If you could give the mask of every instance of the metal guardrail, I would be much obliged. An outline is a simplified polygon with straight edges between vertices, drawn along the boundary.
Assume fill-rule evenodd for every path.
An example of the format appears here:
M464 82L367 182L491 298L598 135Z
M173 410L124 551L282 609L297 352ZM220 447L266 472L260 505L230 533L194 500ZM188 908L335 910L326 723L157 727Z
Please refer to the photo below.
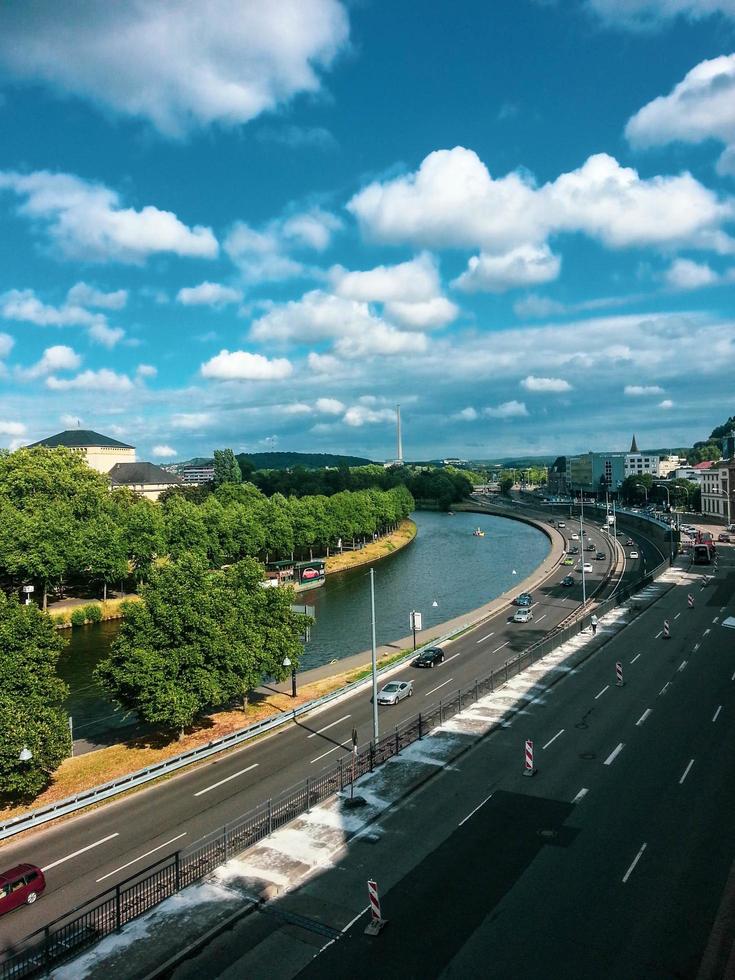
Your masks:
M468 706L505 684L524 669L579 633L580 620L539 640L485 677L430 706L375 743L371 743L355 754L354 765L341 759L329 769L262 803L239 818L191 845L160 860L26 937L14 947L3 951L0 966L0 980L17 980L44 972L74 957L184 888L201 880L233 855L242 852L317 805L350 787L353 782L382 764ZM625 602L633 592L651 582L670 567L666 560L631 588L600 603L595 611L601 615Z

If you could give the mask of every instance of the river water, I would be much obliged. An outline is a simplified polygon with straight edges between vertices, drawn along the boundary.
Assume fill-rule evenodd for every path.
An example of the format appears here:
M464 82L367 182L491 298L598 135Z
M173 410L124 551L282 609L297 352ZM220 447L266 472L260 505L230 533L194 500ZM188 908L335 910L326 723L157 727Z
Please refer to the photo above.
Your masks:
M413 515L419 530L413 543L390 557L374 564L377 645L388 643L408 634L410 610L421 611L425 630L486 603L524 579L545 559L550 547L547 536L529 525L492 515L466 513L448 514L423 511ZM296 601L314 605L315 621L299 667L308 669L369 649L371 640L370 598L368 565L327 577L324 587L298 595ZM91 670L106 654L120 624L115 621L75 629L69 633L69 644L60 659L59 672L72 689L66 708L73 717L75 737L97 738L105 732L131 723L136 719L115 709L95 683ZM472 529L480 526L486 537L473 537Z

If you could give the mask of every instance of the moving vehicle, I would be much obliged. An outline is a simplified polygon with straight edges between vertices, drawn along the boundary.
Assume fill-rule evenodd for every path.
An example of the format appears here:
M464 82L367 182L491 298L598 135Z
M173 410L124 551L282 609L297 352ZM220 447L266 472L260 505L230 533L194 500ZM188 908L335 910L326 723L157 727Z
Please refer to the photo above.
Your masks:
M589 543L588 543L585 549L587 551L596 551L596 546L591 542Z
M626 541L626 546L629 547L631 547L635 545L634 541L630 538L629 537Z
M513 601L516 606L523 607L528 607L532 605L532 596L529 592L525 592L518 595Z
M574 547L570 548L568 553L571 555L579 555L580 551L579 547Z
M559 529L560 528L565 528L566 526L565 522L559 521L557 525Z
M571 587L575 585L575 581L572 575L567 574L562 580L560 584L565 587Z
M377 699L378 704L391 705L397 704L400 700L412 696L413 692L413 681L392 681L387 684L378 692Z
M605 560L606 556L606 554L605 553L601 551L597 551L597 552L595 556L596 560Z
M42 870L35 865L24 863L15 866L4 872L0 873L0 916L24 904L33 904L46 887L46 881Z
M632 550L629 554L629 558L632 559L637 559L641 556L639 556L639 552L636 550Z
M521 608L517 610L512 618L513 622L520 623L527 623L533 619L533 611L529 608Z
M579 535L575 533L574 532L571 536L571 540L579 541Z
M693 545L692 552L692 556L693 564L711 564L715 555L715 546L714 542L710 540L698 542Z
M730 534L722 532L718 536L718 541L721 542L730 543L731 539Z
M566 558L560 563L564 566L570 566L574 565L574 560L571 556Z
M593 567L591 563L589 562L585 562L581 565L582 569L585 573L593 571Z
M413 662L413 666L433 668L435 666L444 662L445 657L444 652L441 647L429 647L422 651L419 655Z

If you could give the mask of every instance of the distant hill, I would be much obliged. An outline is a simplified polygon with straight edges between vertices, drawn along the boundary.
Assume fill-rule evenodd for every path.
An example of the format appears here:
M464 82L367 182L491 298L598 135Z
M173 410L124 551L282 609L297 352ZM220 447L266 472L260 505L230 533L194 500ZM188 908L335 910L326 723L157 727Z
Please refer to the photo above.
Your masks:
M300 466L306 469L321 469L327 467L348 467L369 465L374 462L370 459L345 455L339 455L324 453L273 452L245 453L237 454L238 462L249 464L254 470L273 469L289 469Z

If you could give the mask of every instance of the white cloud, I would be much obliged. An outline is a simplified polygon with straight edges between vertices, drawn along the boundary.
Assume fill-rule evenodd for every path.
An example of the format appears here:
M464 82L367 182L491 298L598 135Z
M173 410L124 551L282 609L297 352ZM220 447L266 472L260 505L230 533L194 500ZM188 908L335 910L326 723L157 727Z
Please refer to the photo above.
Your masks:
M121 328L108 326L104 320L97 320L90 326L89 335L92 339L101 344L110 348L114 347L125 335L125 331Z
M5 420L0 420L0 435L16 437L22 437L26 432L26 427L24 423Z
M97 262L116 261L139 264L154 253L171 253L184 257L213 258L218 254L218 243L211 230L202 226L188 227L171 212L148 205L139 210L121 207L119 194L103 185L91 183L71 174L38 171L26 175L0 170L0 188L12 191L25 199L18 210L36 225L43 225L51 242L63 257Z
M658 403L658 407L662 409L667 410L674 408L674 402L669 399L665 399Z
M410 303L432 299L441 292L438 271L435 260L429 253L423 253L410 261L391 266L382 265L366 271L348 271L338 266L329 271L334 291L340 297L361 302L382 302L399 301Z
M153 446L151 451L153 456L157 458L170 458L176 456L177 452L173 447L163 444L165 445L159 445Z
M456 288L469 292L483 291L492 292L502 292L509 289L546 283L557 278L561 267L561 259L552 253L548 245L535 246L530 244L518 246L501 255L493 255L482 253L469 259L467 270L451 283Z
M82 419L77 416L65 413L59 417L60 422L64 425L66 429L81 427Z
M723 202L688 173L642 179L634 169L623 167L607 153L590 156L581 167L538 188L528 173L513 172L495 180L474 151L458 147L429 153L415 173L366 186L348 204L366 237L390 243L409 243L424 247L479 247L489 255L505 254L520 246L543 246L550 234L581 232L611 248L652 245L661 247L684 243L694 247L715 247L722 251L732 250L733 244L720 228L735 213L731 202Z
M136 376L140 378L152 378L156 376L158 372L155 366L148 364L139 364L136 370Z
M316 410L324 414L337 415L345 411L345 405L337 399L325 397L316 399Z
M95 341L109 347L114 346L124 335L124 329L110 327L104 314L92 312L80 306L67 303L59 307L43 303L35 294L33 290L10 290L0 296L0 317L45 327L83 326L88 329L90 337Z
M395 420L395 411L391 409L375 409L365 405L354 405L347 409L342 420L351 427L360 427L367 424L374 424L382 422L391 422Z
M342 366L339 359L329 354L321 354L314 352L309 352L307 359L308 367L317 375L336 375L340 370Z
M265 356L240 350L231 352L224 349L201 366L201 372L204 377L219 380L280 380L290 376L293 371L293 366L287 359L279 358L270 360Z
M552 299L534 294L528 294L515 302L513 308L516 315L522 318L544 318L565 313L567 308L564 304Z
M569 392L573 387L565 380L560 378L546 377L540 377L529 375L520 382L521 387L530 392L555 393Z
M109 392L124 392L130 390L135 386L127 375L117 373L109 369L104 368L96 371L90 370L85 371L73 378L67 379L59 379L54 374L46 378L46 386L53 390L87 390Z
M490 406L483 408L482 413L485 417L498 418L502 418L525 417L529 414L524 403L516 400L511 400L495 406Z
M311 406L302 402L297 402L279 406L282 413L286 415L291 415L295 416L311 414L313 410Z
M675 141L698 143L712 138L725 144L726 148L718 166L719 172L730 173L735 141L735 53L704 61L692 68L668 95L658 97L644 106L628 121L625 132L632 145L640 147L660 146Z
M735 5L732 0L586 0L587 7L607 25L637 31L657 28L679 17L692 21L704 19L715 14L731 17L735 15Z
M81 357L70 347L62 345L57 345L45 349L41 358L35 365L25 369L18 369L16 373L24 380L33 380L50 374L59 370L75 370L81 365Z
M194 430L207 427L213 423L214 417L211 413L203 412L195 413L177 413L172 416L170 425L174 428L188 430Z
M67 304L74 306L91 307L118 310L125 307L128 297L128 292L124 289L108 292L98 290L80 281L67 292Z
M0 358L7 356L13 348L15 342L13 337L4 333L0 333Z
M414 332L403 332L383 322L378 322L370 327L369 331L344 335L335 341L334 349L337 354L346 358L360 358L418 353L425 351L428 345L426 337L422 334Z
M194 287L185 287L179 290L175 300L184 305L205 305L215 307L222 307L228 304L241 302L243 297L242 290L206 281Z
M705 263L698 263L688 259L677 258L671 265L665 273L665 280L668 285L677 290L691 290L715 284L719 281L718 275Z
M663 394L663 388L658 385L650 385L646 386L636 385L626 385L624 389L624 394L629 397L640 397Z
M444 296L437 296L433 298L419 302L405 302L397 301L386 303L384 309L385 315L407 329L415 330L432 329L444 326L456 319L459 313L459 308Z
M473 406L468 406L451 416L453 420L462 421L475 421L479 416L477 411Z
M284 280L304 276L314 277L323 275L320 271L307 266L289 254L293 250L310 250L320 252L327 248L335 231L342 227L342 221L334 215L319 208L272 220L259 230L240 220L233 224L222 246L247 282L255 283Z
M330 245L333 233L343 228L343 222L336 215L319 208L314 208L308 212L298 213L284 220L280 226L280 231L283 237L303 247L322 252Z
M162 134L176 136L214 123L232 128L288 102L299 93L317 93L321 87L319 71L329 68L348 40L349 25L346 10L338 0L247 0L208 0L206 5L188 0L169 0L164 4L150 4L137 0L116 4L80 4L74 0L36 0L31 17L24 7L4 4L0 8L0 60L7 75L31 83L44 82L57 92L79 96L120 114L149 120Z

